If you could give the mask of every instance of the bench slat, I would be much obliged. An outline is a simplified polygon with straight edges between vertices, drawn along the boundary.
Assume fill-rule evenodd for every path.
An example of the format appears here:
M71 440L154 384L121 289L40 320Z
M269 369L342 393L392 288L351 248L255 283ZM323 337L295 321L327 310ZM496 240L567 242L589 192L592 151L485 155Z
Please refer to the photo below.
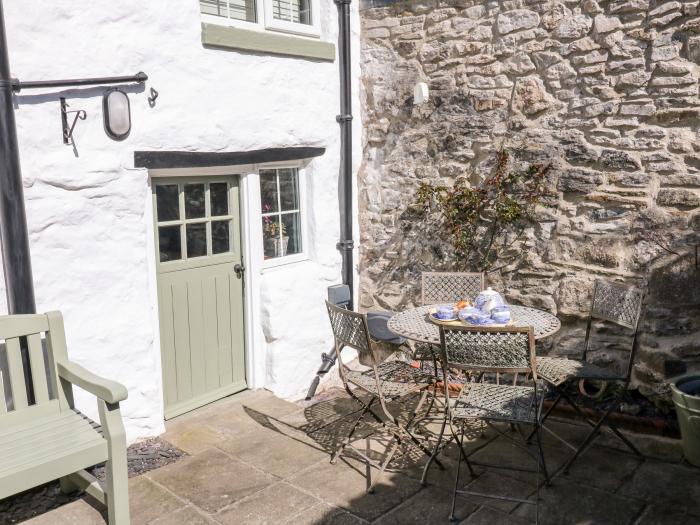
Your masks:
M30 365L35 398L35 403L40 404L49 401L46 371L44 360L41 337L39 334L32 334L27 337L28 344Z
M6 350L14 409L16 412L28 408L27 393L19 338L15 337L6 340Z
M100 433L99 429L90 425L87 420L81 421L71 418L64 419L55 421L53 425L45 425L39 424L34 432L27 431L3 437L3 441L0 444L0 451L8 455L20 448L25 447L31 450L31 444L34 443L40 444L46 441L46 436L52 435L57 440L71 432L78 436L84 433Z
M26 315L20 315L0 316L0 339L9 339L48 331L48 320L45 314L28 314Z
M1 370L0 373L0 415L5 414L7 411L4 384L3 374Z

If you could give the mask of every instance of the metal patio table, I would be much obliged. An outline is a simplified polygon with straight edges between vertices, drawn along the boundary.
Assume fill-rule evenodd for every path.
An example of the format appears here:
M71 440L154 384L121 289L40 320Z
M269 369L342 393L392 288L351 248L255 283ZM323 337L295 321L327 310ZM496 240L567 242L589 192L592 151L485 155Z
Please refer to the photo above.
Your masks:
M438 305L426 305L401 312L392 316L388 323L388 328L396 334L412 340L438 346L440 345L439 327L428 319L429 311ZM532 326L534 330L534 338L538 340L555 334L561 327L559 319L551 313L535 308L516 305L508 305L514 326Z
M440 347L440 334L438 325L430 321L428 317L430 310L436 308L437 305L426 305L403 311L392 316L387 325L390 330L396 334L417 342L427 343L433 347ZM511 326L522 327L532 326L535 339L539 340L554 334L561 328L561 323L556 316L548 312L535 308L516 305L508 305L511 314L512 322ZM447 410L445 410L442 420L442 428L437 442L434 449L434 453L428 461L425 466L421 481L424 485L430 464L435 459L442 444L445 426L447 422Z

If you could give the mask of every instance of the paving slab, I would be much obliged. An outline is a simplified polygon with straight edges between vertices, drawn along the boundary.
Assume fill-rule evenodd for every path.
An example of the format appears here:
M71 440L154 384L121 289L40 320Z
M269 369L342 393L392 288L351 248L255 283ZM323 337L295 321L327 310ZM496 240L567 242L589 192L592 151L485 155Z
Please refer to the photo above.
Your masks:
M235 502L276 482L278 478L263 472L230 457L222 451L211 449L196 456L188 457L176 463L151 472L147 476L182 498L192 503L207 512L213 513Z
M540 492L539 521L540 525L587 524L605 524L616 525L628 523L632 523L634 518L640 515L644 507L642 502L583 485L573 481L569 481L558 477L550 487L543 487ZM534 521L535 515L535 506L522 504L512 514Z
M486 494L527 499L535 493L536 489L535 481L536 475L522 472L513 473L508 471L491 470L475 467L478 477L471 480L465 464L463 462L461 472L461 479L467 482L462 486L466 490ZM492 498L469 495L459 496L478 505L485 505L506 512L511 512L520 503Z
M587 485L614 492L623 484L643 462L635 456L629 455L607 448L592 446L573 463L566 478L579 481Z
M469 455L469 459L475 462L508 467L536 469L536 462L534 458L519 446L502 436L499 436L484 447ZM545 460L548 471L551 474L561 467L571 455L571 450L560 443L556 445L543 447ZM533 454L537 454L537 446L535 440L526 448ZM510 432L510 436L517 440L519 437L517 432Z
M693 515L700 516L700 468L690 466L678 465L651 460L646 460L637 470L632 477L620 489L618 493L653 503L657 503L683 510Z
M651 504L647 507L644 512L635 525L697 525L700 521L700 516L691 516L685 509L680 509L676 506Z
M93 504L85 499L79 499L24 522L22 525L105 525L106 521L105 517L95 504Z
M290 483L316 496L332 506L344 508L353 514L369 521L376 519L390 509L414 495L421 487L417 481L400 474L386 473L377 485L373 494L366 494L367 485L366 464L347 458L341 458L334 466L324 461L291 478ZM376 475L376 469L372 469L372 475Z
M131 525L143 525L147 524L163 515L169 514L185 507L186 503L177 498L165 489L161 487L145 476L139 476L129 480L129 499L130 507Z
M270 486L250 496L227 508L216 515L216 520L224 525L262 525L279 523L291 516L296 515L321 503L318 499L284 482L280 482Z
M452 498L452 491L444 487L435 486L423 489L405 502L378 519L374 523L378 525L431 525L448 523L451 510ZM474 512L477 508L476 504L458 496L456 501L455 512L456 519L461 519Z
M218 525L218 523L203 513L192 506L189 506L163 515L156 520L149 523L149 525Z
M481 507L464 520L460 522L460 525L528 525L534 522L521 517L511 515L501 511L488 507ZM591 522L581 522L581 524L589 525Z
M342 509L331 506L325 503L321 503L299 514L292 516L282 523L293 525L367 525L369 522L358 517Z
M228 454L242 461L281 478L287 478L312 465L321 461L329 461L329 455L305 436L297 432L287 434L265 428L261 428L247 434L220 442L217 446Z

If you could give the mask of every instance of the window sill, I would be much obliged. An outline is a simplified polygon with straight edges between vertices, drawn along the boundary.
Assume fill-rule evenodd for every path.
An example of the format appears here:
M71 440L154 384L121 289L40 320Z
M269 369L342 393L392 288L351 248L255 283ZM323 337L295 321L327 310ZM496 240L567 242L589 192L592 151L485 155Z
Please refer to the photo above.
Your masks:
M298 263L308 261L309 259L308 255L304 253L269 259L263 261L262 266L261 273L265 273L270 270L272 270L289 265Z
M256 31L214 24L202 23L202 45L222 48L251 51L313 59L333 62L335 58L335 44L314 40L307 38L282 34L277 34L265 31Z

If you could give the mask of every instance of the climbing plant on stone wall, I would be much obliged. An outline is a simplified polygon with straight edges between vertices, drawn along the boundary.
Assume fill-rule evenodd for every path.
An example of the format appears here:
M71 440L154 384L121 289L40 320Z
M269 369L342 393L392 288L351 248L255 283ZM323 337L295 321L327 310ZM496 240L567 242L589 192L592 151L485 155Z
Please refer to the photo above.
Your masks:
M517 245L528 225L535 224L535 208L544 202L547 191L546 177L551 168L549 164L535 163L522 168L513 167L507 150L497 154L494 170L478 184L471 184L469 174L457 177L453 185L448 186L425 182L421 182L416 192L417 219L422 222L428 231L434 231L444 236L452 245L457 264L470 271L484 271L495 270L508 264L519 255Z

